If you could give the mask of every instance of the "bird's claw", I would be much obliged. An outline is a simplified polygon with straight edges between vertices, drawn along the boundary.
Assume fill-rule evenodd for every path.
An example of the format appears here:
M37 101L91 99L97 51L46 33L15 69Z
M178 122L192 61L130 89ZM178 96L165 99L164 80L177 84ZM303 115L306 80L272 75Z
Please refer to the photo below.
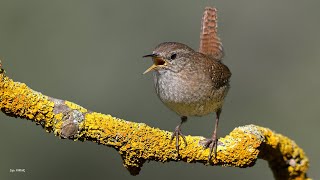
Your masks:
M217 138L213 138L211 139L207 139L200 141L200 143L206 150L206 148L210 148L209 154L208 157L208 163L211 160L212 156L212 152L214 152L214 158L216 158L217 154L217 148L218 140Z
M178 156L179 154L179 139L180 139L179 137L181 136L185 144L185 146L187 146L187 142L185 137L181 132L181 130L179 126L178 125L175 129L175 130L172 134L170 142L170 144L175 137L176 141L176 148Z

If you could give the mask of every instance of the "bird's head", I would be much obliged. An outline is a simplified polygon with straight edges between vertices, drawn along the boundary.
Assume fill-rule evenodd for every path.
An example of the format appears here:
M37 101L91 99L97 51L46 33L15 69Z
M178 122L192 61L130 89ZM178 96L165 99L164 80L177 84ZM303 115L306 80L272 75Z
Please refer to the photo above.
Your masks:
M181 70L186 63L190 57L194 52L195 51L186 45L180 43L174 42L166 42L158 45L151 54L143 56L144 57L151 57L153 61L153 65L148 68L143 74L145 74L153 70L157 71L170 70L177 71Z

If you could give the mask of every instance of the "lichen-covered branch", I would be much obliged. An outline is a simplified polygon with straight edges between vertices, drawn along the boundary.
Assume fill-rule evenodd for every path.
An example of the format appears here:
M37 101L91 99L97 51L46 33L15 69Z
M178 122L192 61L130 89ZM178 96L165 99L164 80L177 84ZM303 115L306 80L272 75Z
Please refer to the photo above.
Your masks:
M258 158L267 160L273 172L275 179L308 179L306 173L308 169L308 159L303 151L295 142L284 136L276 133L267 128L251 125L244 126L236 128L227 136L219 139L217 157L210 162L207 161L209 150L202 147L199 143L205 137L193 136L186 136L188 145L186 147L183 142L180 142L180 153L178 157L174 143L170 142L171 132L166 131L151 127L142 123L130 122L107 115L90 111L80 106L68 101L49 97L31 89L24 83L15 82L5 75L5 71L0 67L0 107L3 112L8 115L27 119L31 120L40 125L49 132L53 132L57 136L74 140L87 140L115 148L120 154L123 159L124 165L133 175L138 174L142 166L146 160L151 160L163 162L174 161L182 161L190 163L198 162L208 165L214 165L238 167L243 168L253 166Z

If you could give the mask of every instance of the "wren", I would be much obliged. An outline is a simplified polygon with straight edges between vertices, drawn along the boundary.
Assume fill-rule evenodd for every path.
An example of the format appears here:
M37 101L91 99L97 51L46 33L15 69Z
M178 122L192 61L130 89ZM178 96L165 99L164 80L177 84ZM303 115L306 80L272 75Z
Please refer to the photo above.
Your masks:
M175 42L165 42L158 45L151 54L142 57L151 57L153 61L153 65L144 72L144 74L153 70L154 80L154 84L156 92L161 101L170 109L178 114L181 118L181 122L175 129L171 137L171 142L175 137L177 153L179 154L179 137L181 137L187 146L187 140L181 132L181 125L187 121L187 117L192 116L203 116L215 112L216 116L214 129L211 138L205 140L203 144L206 148L210 148L208 160L210 161L213 150L216 158L217 150L217 131L220 115L224 101L230 87L229 82L231 75L229 68L221 62L224 55L222 44L217 35L217 9L209 7L205 9L202 21L200 37L200 48L198 52L184 44Z

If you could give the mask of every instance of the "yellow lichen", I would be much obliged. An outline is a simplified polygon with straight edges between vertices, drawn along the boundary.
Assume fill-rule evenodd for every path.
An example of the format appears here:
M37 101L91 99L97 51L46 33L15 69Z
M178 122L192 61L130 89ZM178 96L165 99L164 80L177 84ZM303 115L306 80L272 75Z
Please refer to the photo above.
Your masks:
M65 101L65 104L70 108L76 110L78 110L83 113L87 112L87 109L84 108L76 104L69 101Z
M10 110L7 112L17 116L24 117L31 119L37 122L44 122L45 127L49 127L53 125L51 120L53 116L52 112L54 104L53 102L49 101L47 97L38 92L31 90L26 84L12 81L12 80L2 74L0 76L1 81L0 82L0 94L1 100L0 105L2 109Z

